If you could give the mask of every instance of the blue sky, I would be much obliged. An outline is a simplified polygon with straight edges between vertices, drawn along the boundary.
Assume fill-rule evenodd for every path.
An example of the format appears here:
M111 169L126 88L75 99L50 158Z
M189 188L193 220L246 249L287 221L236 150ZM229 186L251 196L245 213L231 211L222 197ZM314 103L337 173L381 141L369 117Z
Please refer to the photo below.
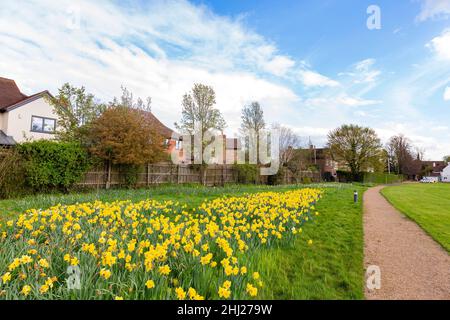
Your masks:
M180 118L182 96L196 81L212 85L217 92L217 106L223 113L228 123L227 134L232 135L238 130L241 106L257 99L264 108L267 122L288 125L307 141L309 136L316 145L324 145L328 131L344 123L354 123L374 127L384 142L392 135L403 133L425 152L427 159L439 159L450 152L450 0L403 0L367 1L363 0L265 1L236 0L218 1L95 1L22 1L4 0L0 12L0 76L14 78L26 94L46 89L55 92L66 81L78 85L83 85L102 100L111 100L124 85L141 97L152 96L153 112L169 126ZM366 25L368 5L378 5L381 13L381 30L369 30Z

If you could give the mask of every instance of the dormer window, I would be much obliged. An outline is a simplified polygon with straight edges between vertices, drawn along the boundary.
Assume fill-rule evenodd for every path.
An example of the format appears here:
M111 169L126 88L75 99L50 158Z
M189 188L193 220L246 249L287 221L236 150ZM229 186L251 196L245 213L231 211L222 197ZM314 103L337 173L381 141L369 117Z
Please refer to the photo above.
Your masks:
M55 132L56 126L56 121L55 119L36 116L32 116L31 123L31 130L32 132L53 134Z

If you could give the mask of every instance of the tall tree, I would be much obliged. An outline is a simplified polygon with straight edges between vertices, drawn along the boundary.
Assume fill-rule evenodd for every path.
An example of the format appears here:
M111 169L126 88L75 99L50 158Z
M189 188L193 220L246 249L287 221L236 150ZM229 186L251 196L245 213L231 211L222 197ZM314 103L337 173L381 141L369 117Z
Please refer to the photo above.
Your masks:
M443 161L447 162L445 163L450 163L450 155L445 156L443 157Z
M259 139L262 132L265 128L266 124L265 125L263 110L258 102L255 101L247 105L242 109L241 118L241 126L240 130L242 135L244 136L245 146L247 153L253 150L253 156L258 157L259 143ZM258 159L251 159L253 160L257 160L257 163L259 163Z
M105 110L106 106L98 102L92 94L86 92L84 87L78 88L73 86L66 82L58 91L58 94L53 98L49 98L49 102L53 107L58 118L56 134L57 139L64 141L74 141L84 142L86 134L89 124L101 114Z
M200 170L201 182L204 184L206 180L205 160L203 157L203 152L210 141L206 137L206 133L215 130L223 131L226 126L225 121L220 111L214 107L216 103L215 97L215 93L212 87L196 83L190 92L185 94L182 101L182 117L180 123L175 123L175 127L184 134L188 134L195 137L200 140L200 145L191 144L191 150L189 150L194 156L197 159L201 159ZM184 148L186 152L187 146L185 143Z
M373 129L356 125L344 125L332 131L328 134L328 147L334 160L345 162L353 176L355 178L364 170L368 169L374 161L378 161L382 152L380 140Z
M299 136L290 128L283 126L278 126L274 126L279 129L279 146L280 166L286 166L293 159L295 154L295 150L300 147L300 143L301 141Z
M420 161L423 156L423 151L416 148L416 153L414 153L412 144L408 138L401 134L396 136L391 137L388 142L386 148L388 154L388 158L389 164L391 171L398 174L402 174L412 176L419 174L420 168Z
M215 93L212 87L206 85L195 83L190 93L186 93L183 97L182 104L182 117L180 123L175 123L176 128L180 130L184 133L192 134L199 133L203 135L209 130L213 129L222 130L226 127L225 121L220 111L213 106L216 104Z
M111 105L120 106L141 110L147 112L151 112L151 105L152 101L151 97L147 97L145 101L139 97L135 100L134 97L133 93L123 86L121 86L122 94L120 98L115 97L114 100L109 104Z
M263 110L258 102L255 101L250 104L246 106L242 109L241 121L241 132L245 133L252 130L257 134L265 128L265 124Z

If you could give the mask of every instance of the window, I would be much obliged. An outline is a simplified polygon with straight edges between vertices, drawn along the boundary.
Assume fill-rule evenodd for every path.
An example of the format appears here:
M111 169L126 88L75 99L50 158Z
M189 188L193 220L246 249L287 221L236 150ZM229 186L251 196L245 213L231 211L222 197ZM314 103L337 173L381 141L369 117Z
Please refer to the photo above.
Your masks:
M176 143L175 149L178 150L182 149L181 148L181 141L177 140Z
M31 131L33 132L48 133L53 133L55 132L56 124L56 120L54 119L35 116L32 116L31 125Z

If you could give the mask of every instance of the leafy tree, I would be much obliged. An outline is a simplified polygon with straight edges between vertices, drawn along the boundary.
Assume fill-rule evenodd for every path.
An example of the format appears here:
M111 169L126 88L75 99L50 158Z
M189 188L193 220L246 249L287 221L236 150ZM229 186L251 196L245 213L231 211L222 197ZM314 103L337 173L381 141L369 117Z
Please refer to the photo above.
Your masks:
M101 114L106 107L105 105L97 102L93 94L87 93L84 87L78 88L73 86L66 82L58 91L58 95L53 98L49 98L49 102L53 107L55 112L58 117L56 136L58 140L65 141L75 141L84 142L89 124Z
M132 177L126 176L129 185L132 185L137 172L136 167L146 163L150 163L158 161L164 156L163 137L159 134L145 111L130 108L126 106L117 105L110 107L98 118L93 121L90 127L89 135L90 145L89 149L92 154L107 161L109 165L114 164L118 164L123 165L126 170Z
M242 135L244 135L245 139L245 148L247 153L252 149L258 156L259 144L259 139L262 132L265 128L266 124L265 125L263 110L258 102L255 101L250 104L246 106L242 109L241 118L241 126L240 130Z
M182 104L182 117L180 123L181 124L175 123L176 128L185 133L193 134L200 133L203 135L209 130L213 129L222 130L227 126L220 111L214 107L216 102L215 97L215 93L212 87L196 83L190 93L186 93L183 97Z
M348 167L351 173L354 178L358 177L359 173L371 166L375 161L379 161L382 152L380 140L373 129L356 125L343 125L340 127L331 131L328 135L328 147L334 160L339 161L343 161Z
M444 156L443 161L447 162L445 163L450 163L450 155L446 156Z
M183 97L182 104L182 117L180 123L175 123L176 128L184 134L201 136L201 146L192 145L190 151L197 159L201 158L202 160L199 167L202 184L205 182L206 165L202 156L203 151L208 144L205 134L214 130L218 130L222 131L226 126L225 121L220 111L214 107L216 102L215 97L215 93L212 87L201 84L195 84L190 93L186 93Z

